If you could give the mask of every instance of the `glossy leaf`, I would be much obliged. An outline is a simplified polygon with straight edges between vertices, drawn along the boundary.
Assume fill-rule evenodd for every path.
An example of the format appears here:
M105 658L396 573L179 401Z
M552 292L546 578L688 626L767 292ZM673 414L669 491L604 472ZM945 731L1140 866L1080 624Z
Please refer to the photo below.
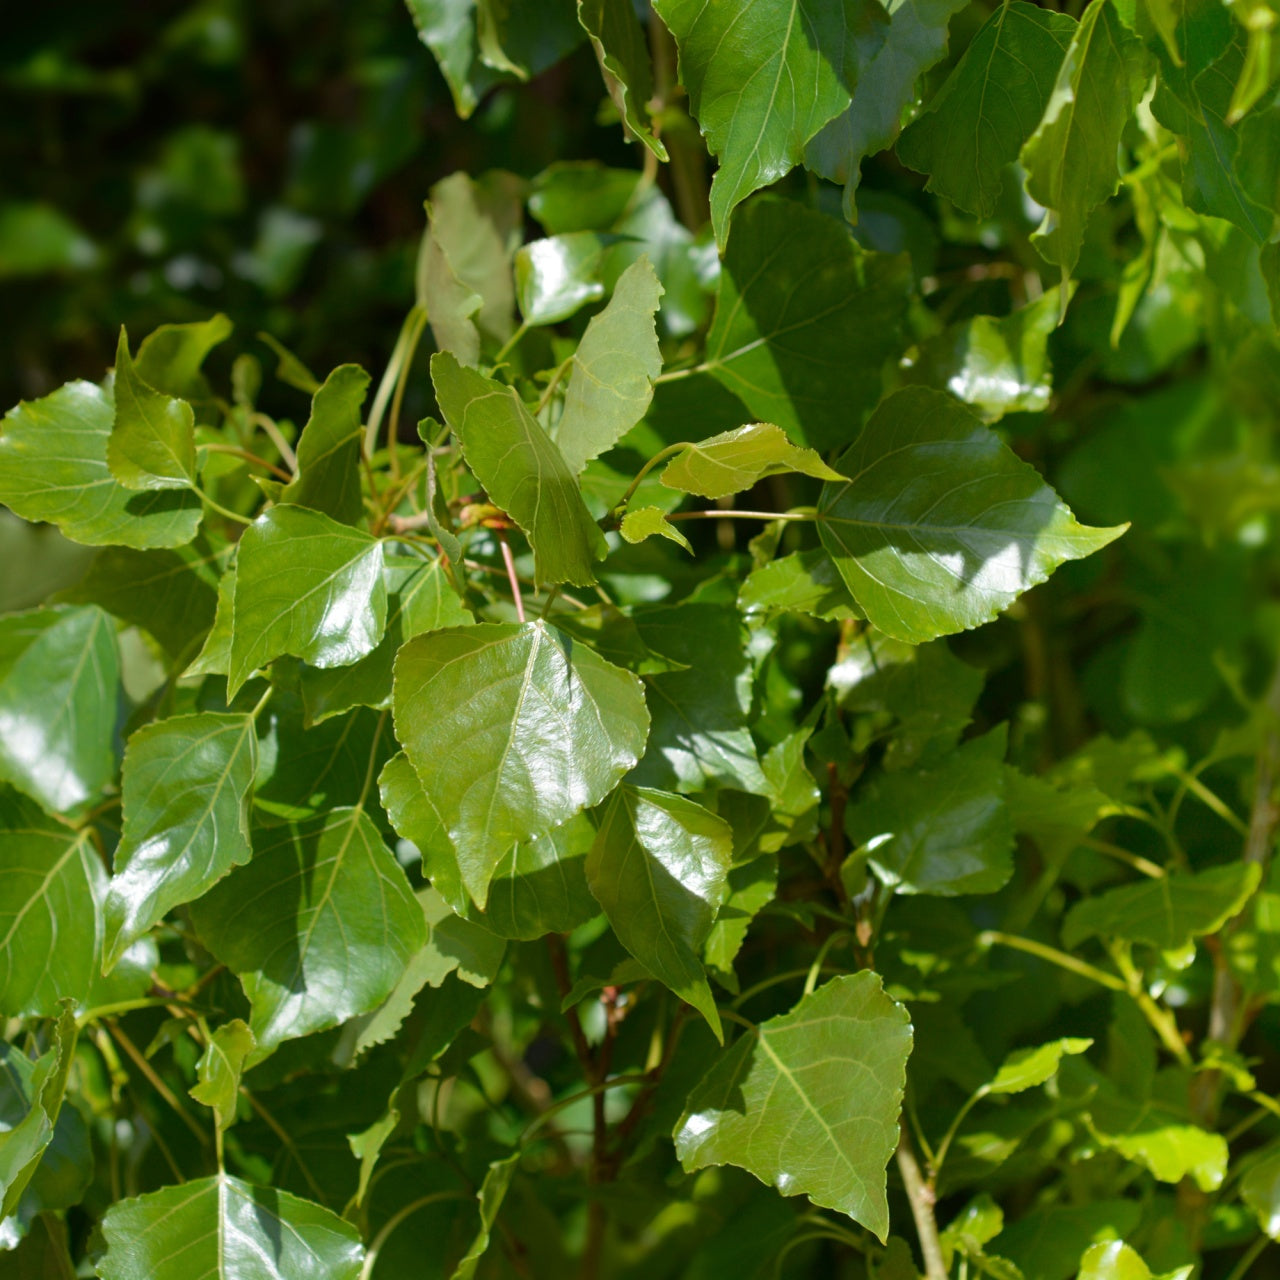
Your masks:
M805 1194L816 1204L848 1215L884 1240L889 1228L884 1169L898 1142L897 1126L913 1032L905 1009L884 993L879 976L867 971L835 978L802 999L792 1012L772 1018L739 1037L695 1088L674 1131L677 1154L688 1172L714 1164L736 1164L787 1195Z
M713 499L727 497L750 488L766 476L794 472L825 480L839 481L845 478L825 464L815 451L792 445L782 430L772 424L756 423L689 445L666 466L662 473L662 482L671 488Z
M950 328L923 345L907 379L943 388L978 411L985 421L993 422L1010 412L1042 412L1049 404L1053 379L1046 345L1065 308L1059 288L1047 290L1039 299L1005 317L976 316Z
M850 107L827 124L805 147L804 160L806 166L828 180L844 185L844 212L849 221L857 221L854 203L863 158L889 147L897 137L904 112L914 103L918 78L943 57L947 47L949 19L964 6L963 0L889 0L884 6L891 18L883 44L854 86Z
M603 297L606 291L601 276L603 254L619 237L609 234L585 231L568 233L530 242L516 251L514 265L517 300L525 323L529 325L550 325L569 318L587 304Z
M391 705L393 666L396 652L406 640L416 635L446 627L467 626L474 620L449 582L440 557L429 561L386 555L383 570L388 602L386 631L373 652L351 665L324 670L307 667L302 671L301 688L309 723L315 724L359 705L383 709Z
M1254 1213L1262 1230L1273 1240L1280 1239L1280 1155L1273 1152L1251 1166L1241 1181L1241 1194L1245 1203Z
M281 501L323 513L342 524L356 524L363 513L360 465L362 423L361 412L370 377L360 366L348 364L335 369L313 396L312 409L297 446L298 475L282 490Z
M825 124L847 108L859 79L883 42L888 24L883 9L871 0L757 0L729 9L688 0L658 0L654 8L673 33L680 53L680 76L710 150L720 161L710 194L713 227L721 247L729 236L729 219L735 207L753 192L776 181L803 159L805 146Z
M594 562L605 556L605 539L584 504L576 479L561 453L526 408L515 391L462 366L450 353L439 353L431 359L432 375L440 405L464 452L468 464L495 504L505 510L528 537L535 555L535 573L540 583L566 582L586 586L595 581Z
M194 539L204 511L197 495L186 491L135 492L122 485L108 468L107 453L114 415L114 400L95 384L77 380L38 401L22 403L7 413L0 436L0 500L25 520L53 522L71 540L95 546L115 544L137 548L182 546Z
M883 882L901 893L956 894L996 892L1012 875L1013 828L1004 799L1004 772L999 757L993 757L988 738L969 743L936 766L888 773L858 789L847 812L846 827L855 845L870 845L869 858Z
M735 218L718 285L715 316L707 339L706 364L712 375L739 398L760 420L778 425L794 442L825 450L847 443L856 433L861 414L879 399L882 364L897 351L910 282L906 258L862 251L841 223L791 201L762 196L745 206Z
M196 1275L222 1280L359 1280L364 1256L357 1230L325 1208L274 1188L258 1187L222 1173L116 1203L101 1223L107 1250L96 1266L103 1280L187 1280Z
M218 1127L223 1130L234 1122L239 1094L240 1080L246 1060L256 1047L255 1039L247 1024L242 1019L233 1019L215 1029L196 1065L197 1084L188 1091L196 1101L210 1107L214 1112Z
M201 896L231 869L250 860L250 799L258 764L255 725L252 716L202 713L163 720L140 728L129 740L123 768L123 831L114 856L114 872L104 904L107 968L115 964L125 950L175 907Z
M230 698L257 668L287 653L322 668L351 665L372 652L381 640L386 626L387 603L382 544L368 535L342 525L317 512L290 505L272 506L243 533L238 550L228 688Z
M627 511L619 525L619 532L628 543L637 544L653 536L660 536L679 545L693 555L693 548L687 539L659 507L645 506Z
M1119 182L1116 154L1122 132L1146 86L1150 70L1142 42L1125 27L1116 8L1109 0L1094 0L1085 11L1068 47L1039 125L1023 147L1020 160L1027 173L1027 193L1049 211L1033 239L1045 259L1061 267L1064 280L1074 271L1089 215L1094 208L1115 193Z
M641 258L622 274L605 309L592 318L570 362L563 410L553 436L571 471L577 475L590 460L607 451L643 417L653 397L653 384L663 368L654 319L664 290L647 258Z
M622 786L598 814L599 831L586 863L588 883L623 945L644 967L680 997L702 1013L719 1039L723 1040L718 1012L699 956L723 900L732 856L732 832L725 822L701 806L679 796L643 788Z
M650 725L640 681L542 622L516 625L494 624L444 630L415 638L402 648L396 660L394 704L396 733L455 847L463 883L478 906L483 906L497 862L513 845L551 831L580 811L603 800L642 754Z
M0 1012L7 1016L53 1016L61 999L82 1000L100 968L102 941L101 904L108 880L89 828L77 832L46 816L29 800L0 787L0 864L4 872L0 880Z
M886 398L836 467L849 481L825 486L819 510L821 538L854 596L874 624L893 638L914 644L987 622L1065 561L1082 558L1114 540L1125 528L1097 529L1082 526L1033 469L1016 457L998 437L949 397L923 388L907 388Z
M61 606L0 618L0 779L11 782L51 812L68 813L82 809L113 779L116 767L113 740L118 713L119 659L111 620L96 606Z
M766 854L747 863L731 867L726 880L725 897L703 947L703 957L708 968L720 983L736 993L737 981L733 969L733 963L741 948L754 918L776 895L778 879L778 863L776 857Z
M343 807L306 823L254 831L254 859L228 876L190 908L201 941L239 977L252 1006L250 1025L259 1047L254 1056L260 1059L285 1040L308 1035L378 1007L400 979L411 956L426 943L425 921L403 873L363 809Z
M959 63L918 119L904 130L897 144L897 155L906 166L929 175L928 188L980 218L993 215L1002 187L1004 166L1015 160L1046 110L1065 54L1078 25L1071 17L1018 0L1012 0L995 11L970 43Z
M611 97L630 134L639 140L661 161L668 160L667 148L656 135L649 117L649 103L653 96L653 77L646 37L629 0L578 0L578 18L590 39Z
M1068 914L1063 927L1063 940L1069 948L1092 936L1116 937L1170 951L1184 947L1196 937L1213 933L1240 911L1259 884L1261 874L1256 864L1235 863L1195 873L1173 874L1107 891L1077 903Z
M449 974L455 973L460 980L478 988L489 987L496 977L505 953L505 940L480 924L469 921L454 913L436 889L428 888L417 893L429 928L427 945L414 957L406 974L413 973L433 987L440 987Z

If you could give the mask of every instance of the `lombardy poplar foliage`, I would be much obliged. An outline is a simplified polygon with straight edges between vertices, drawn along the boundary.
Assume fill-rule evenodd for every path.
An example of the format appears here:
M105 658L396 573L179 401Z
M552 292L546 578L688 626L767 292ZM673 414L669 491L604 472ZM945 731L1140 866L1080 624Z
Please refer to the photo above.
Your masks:
M0 502L99 551L83 581L36 609L0 617L1 1274L139 1280L448 1277L990 1277L1001 1280L1262 1276L1280 1255L1279 886L1271 859L1280 813L1280 618L1269 602L1280 411L1280 63L1273 0L1095 0L1063 11L1018 0L653 0L409 0L409 14L466 118L496 84L531 77L587 41L638 167L562 162L535 177L456 173L431 188L409 313L379 382L351 363L317 376L276 343L296 422L261 411L262 365L225 316L120 336L114 370L10 409L0 431ZM404 395L430 351L434 416L403 422ZM124 682L123 648L145 655L151 680ZM202 369L231 346L229 383Z

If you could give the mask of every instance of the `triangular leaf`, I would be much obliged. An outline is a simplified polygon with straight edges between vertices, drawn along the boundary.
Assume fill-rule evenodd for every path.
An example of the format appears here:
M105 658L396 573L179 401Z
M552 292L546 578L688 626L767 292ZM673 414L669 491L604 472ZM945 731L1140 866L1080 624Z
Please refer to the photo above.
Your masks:
M884 993L879 975L866 970L834 979L802 999L792 1012L770 1019L742 1036L725 1052L693 1091L674 1133L677 1153L687 1172L718 1164L736 1164L787 1195L806 1194L816 1204L848 1215L884 1240L889 1228L884 1169L897 1144L897 1125L913 1033L906 1010Z
M500 859L516 844L551 831L583 809L602 801L642 754L650 725L640 681L542 622L446 629L415 638L402 648L396 660L394 703L396 733L456 849L463 883L479 907L485 903L489 882Z
M320 668L350 665L372 652L383 637L388 601L383 574L383 544L369 535L340 524L319 513L300 507L280 504L267 510L245 531L238 548L228 692L232 698L257 667L288 653Z
M107 448L107 462L114 477L129 490L186 489L194 486L196 475L194 413L188 401L168 395L149 386L137 372L130 355L127 336L122 327L116 357L114 422Z
M297 444L298 473L281 493L281 501L321 512L344 524L355 524L363 513L360 470L361 410L369 383L369 375L357 365L347 364L334 370L313 396L311 415Z
M133 941L155 925L170 909L199 897L234 866L248 861L251 855L249 825L251 791L257 770L257 739L252 716L202 713L159 721L139 729L128 742L123 772L123 831L114 858L114 872L104 907L106 930L105 967L111 968Z
M1080 525L1040 476L969 412L945 394L922 388L906 388L886 398L836 466L849 480L824 487L819 513L821 538L858 603L877 627L896 639L916 643L977 626L994 618L1024 591L1042 581L1062 562L1085 557L1115 539L1127 527L1095 529Z

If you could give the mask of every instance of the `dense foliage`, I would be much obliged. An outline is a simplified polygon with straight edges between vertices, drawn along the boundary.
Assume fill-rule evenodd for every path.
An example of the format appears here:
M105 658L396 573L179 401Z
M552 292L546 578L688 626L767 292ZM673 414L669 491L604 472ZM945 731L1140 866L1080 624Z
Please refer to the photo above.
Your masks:
M1073 10L980 0L411 0L342 16L208 0L155 25L50 7L6 51L2 91L37 118L46 156L0 202L0 265L15 404L0 427L0 532L7 559L0 630L0 1276L263 1280L524 1277L1088 1280L1257 1279L1280 1254L1280 872L1280 636L1273 529L1280 504L1280 61L1272 0L1093 0ZM175 110L136 128L147 94Z

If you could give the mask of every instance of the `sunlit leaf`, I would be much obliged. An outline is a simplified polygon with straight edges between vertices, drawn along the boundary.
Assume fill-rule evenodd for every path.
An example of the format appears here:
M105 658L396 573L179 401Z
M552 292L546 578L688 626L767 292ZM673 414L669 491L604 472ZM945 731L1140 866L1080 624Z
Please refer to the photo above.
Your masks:
M847 1214L883 1239L889 1231L884 1169L898 1142L897 1126L913 1032L905 1009L884 993L879 976L868 970L834 979L802 999L792 1012L770 1019L742 1035L724 1052L693 1092L674 1132L677 1153L687 1171L717 1164L736 1164L787 1195L806 1194L815 1204Z
M727 497L750 488L766 476L794 472L825 480L838 481L844 478L821 460L813 450L794 446L780 428L766 423L756 423L691 444L668 463L662 473L662 482L671 488L713 499Z
M106 452L108 465L115 478L129 490L190 489L197 478L193 407L186 401L166 394L148 385L137 371L130 355L127 336L122 328L116 358L114 421Z
M355 524L363 513L360 466L361 410L369 382L369 375L357 365L347 364L334 370L314 395L311 413L297 445L298 473L281 493L281 501L320 512L343 524Z

